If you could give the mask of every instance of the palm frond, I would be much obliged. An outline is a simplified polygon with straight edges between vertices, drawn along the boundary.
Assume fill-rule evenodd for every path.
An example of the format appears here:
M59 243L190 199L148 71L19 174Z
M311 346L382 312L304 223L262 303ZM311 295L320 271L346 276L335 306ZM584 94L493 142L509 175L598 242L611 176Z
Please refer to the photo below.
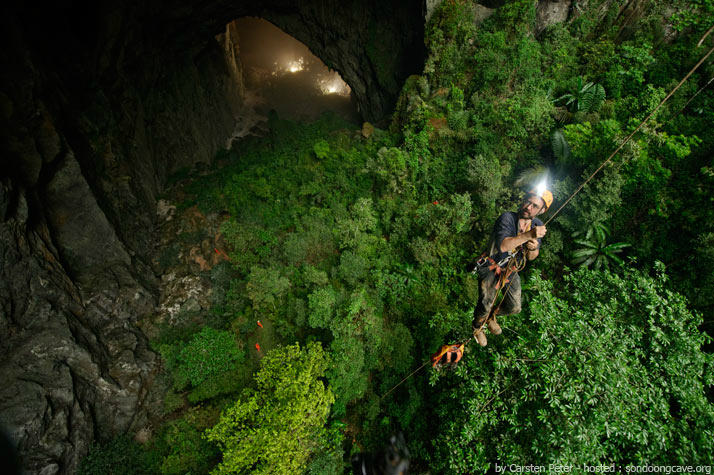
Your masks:
M556 130L552 135L551 140L551 144L554 155L558 163L563 163L567 161L570 156L570 148L561 130Z
M521 171L514 183L515 187L525 187L534 183L538 183L547 172L547 169L543 166L538 165Z
M578 239L579 240L574 240L574 243L578 244L587 248L594 249L599 249L599 246L591 241Z
M581 100L578 105L579 110L582 110L586 112L595 112L599 110L605 98L605 91L602 85L598 84L589 83L590 87L582 91L582 95Z
M605 251L615 252L619 253L623 249L627 247L631 247L632 246L628 243L621 242L619 243L614 243L610 244L603 249Z

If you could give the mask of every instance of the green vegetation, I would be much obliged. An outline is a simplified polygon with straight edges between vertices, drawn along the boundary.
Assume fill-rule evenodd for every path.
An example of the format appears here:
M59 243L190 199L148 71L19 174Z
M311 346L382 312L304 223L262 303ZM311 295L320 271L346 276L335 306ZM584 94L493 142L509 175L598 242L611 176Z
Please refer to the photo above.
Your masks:
M207 473L216 463L219 458L219 451L216 445L206 440L204 436L204 431L215 424L218 412L212 408L206 409L196 407L187 412L184 417L168 423L163 430L162 437L155 444L164 455L160 468L160 473L164 475L182 475L188 473Z
M320 447L327 434L325 426L334 396L319 378L324 376L327 365L326 355L319 344L311 343L302 351L298 344L275 349L262 359L261 366L255 377L257 388L245 392L238 401L224 412L219 422L207 432L208 440L217 442L223 451L223 458L215 473L252 473L261 474L284 473L299 473L305 470L307 461L315 450Z
M515 318L508 327L520 337L496 342L486 351L477 351L436 387L448 387L449 391L438 391L436 408L444 442L435 442L430 450L438 472L471 473L488 470L489 463L520 464L525 460L541 465L568 463L578 465L594 463L680 465L711 463L714 441L710 438L714 412L704 390L714 382L714 359L699 350L705 339L696 329L702 318L692 315L681 296L667 290L667 280L661 272L653 278L631 269L620 275L582 270L567 275L559 289L536 274L531 277L532 298L524 312L527 318Z
M145 450L127 435L121 435L105 444L95 444L90 448L90 452L82 461L77 471L78 475L94 475L98 474L117 475L132 475L142 473L157 473L158 461L154 452Z
M611 264L617 264L622 266L624 263L616 254L620 253L627 247L631 246L627 243L608 243L607 238L610 233L609 229L601 223L593 223L584 234L584 238L580 239L575 239L574 243L583 247L574 251L572 257L572 263L581 265L587 267L592 264L595 269L610 268ZM582 233L574 233L574 238Z
M244 139L238 148L222 155L223 167L190 182L183 208L196 204L204 211L229 214L221 230L230 250L230 269L222 269L216 317L209 327L184 329L162 336L160 348L174 385L164 404L172 417L146 449L163 473L302 473L339 473L352 452L375 450L396 430L405 430L416 470L434 473L482 473L498 463L712 463L714 359L702 350L714 328L714 153L714 90L705 89L689 102L714 74L712 62L706 63L550 225L539 257L524 275L524 312L501 322L505 332L485 349L470 348L455 373L420 372L384 399L380 398L443 343L467 337L478 289L467 269L485 247L496 216L516 206L529 179L536 167L547 166L558 206L638 124L706 51L696 44L714 20L712 1L695 1L649 2L636 20L616 15L623 2L576 2L569 20L534 35L535 1L509 1L486 19L473 1L443 1L426 28L428 55L423 74L406 80L390 127L363 139L354 126L327 115L311 125L270 118L270 135ZM249 378L260 355L252 350L256 319L267 324L260 369ZM103 452L94 450L83 467L114 458L113 444ZM674 12L671 27L663 21L664 11ZM572 272L567 266L573 261L585 265ZM384 53L371 44L373 60ZM172 248L162 258L170 262L176 253Z
M205 326L200 332L194 335L188 344L180 343L172 345L162 345L160 351L173 377L174 389L181 391L191 386L192 390L188 396L189 400L195 403L221 394L233 392L239 389L241 381L240 372L244 362L245 356L243 352L239 351L234 338L229 332L218 330Z
M605 98L605 91L602 85L591 82L584 84L581 76L577 77L577 83L572 93L568 93L555 100L555 102L563 101L566 106L572 106L572 110L576 111L597 112Z

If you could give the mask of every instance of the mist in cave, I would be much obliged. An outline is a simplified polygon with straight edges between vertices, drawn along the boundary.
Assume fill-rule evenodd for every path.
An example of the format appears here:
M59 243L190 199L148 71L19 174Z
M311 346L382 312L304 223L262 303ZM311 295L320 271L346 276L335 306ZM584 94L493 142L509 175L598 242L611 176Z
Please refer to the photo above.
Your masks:
M331 70L302 43L262 18L245 17L234 21L239 36L240 50L239 54L244 73L245 90L245 107L238 117L233 139L249 135L260 135L265 132L268 112L275 110L280 118L306 122L315 120L323 113L329 111L348 121L357 123L361 121L350 87L344 82L337 71Z

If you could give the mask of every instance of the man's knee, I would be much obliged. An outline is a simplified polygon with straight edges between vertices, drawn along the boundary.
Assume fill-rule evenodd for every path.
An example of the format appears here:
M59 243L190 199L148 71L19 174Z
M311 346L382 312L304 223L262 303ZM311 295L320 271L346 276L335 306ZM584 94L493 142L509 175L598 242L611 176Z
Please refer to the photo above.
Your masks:
M509 315L517 314L521 312L521 306L520 295L518 295L517 298L507 298L503 301L496 314L504 316Z

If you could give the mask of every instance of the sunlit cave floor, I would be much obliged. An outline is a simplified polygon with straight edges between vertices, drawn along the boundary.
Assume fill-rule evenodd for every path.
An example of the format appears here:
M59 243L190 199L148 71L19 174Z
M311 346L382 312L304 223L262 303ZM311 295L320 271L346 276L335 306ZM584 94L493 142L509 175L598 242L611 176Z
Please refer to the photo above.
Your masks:
M357 124L361 122L360 117L351 96L339 94L324 94L301 83L305 80L298 74L275 78L268 82L261 88L247 89L244 95L244 101L242 109L236 117L236 126L232 135L226 143L226 147L230 148L233 141L249 136L264 136L268 131L268 119L272 110L281 118L306 123L317 121L325 111L329 111L342 121Z

